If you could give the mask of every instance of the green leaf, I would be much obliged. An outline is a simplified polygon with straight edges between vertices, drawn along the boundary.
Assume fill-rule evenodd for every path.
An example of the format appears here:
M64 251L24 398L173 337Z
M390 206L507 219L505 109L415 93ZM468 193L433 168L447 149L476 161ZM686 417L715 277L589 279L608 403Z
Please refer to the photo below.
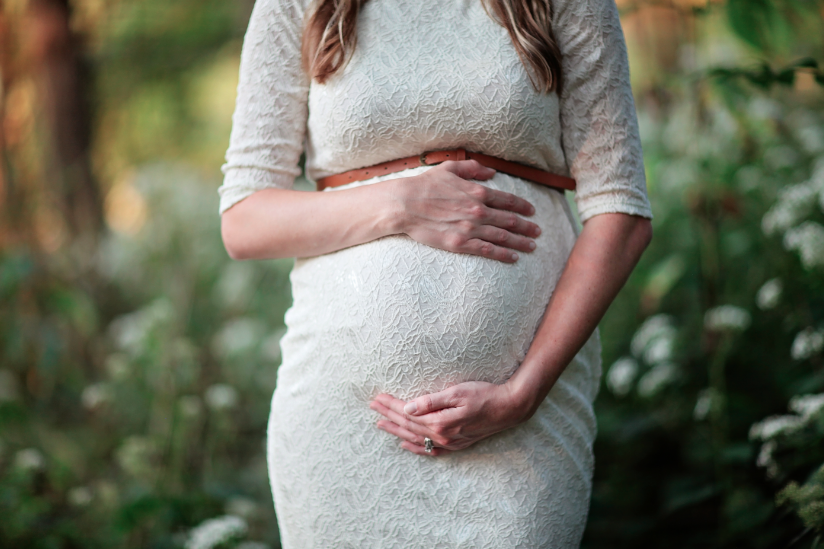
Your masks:
M767 88L776 81L776 76L771 69L766 63L762 63L760 69L751 71L744 72L745 78L753 84L757 86L765 89Z
M772 49L775 31L780 22L781 15L771 0L729 0L726 5L728 19L732 30L744 41L760 51L768 51Z
M780 71L776 76L775 80L779 83L790 86L793 85L795 78L795 68L788 68Z
M714 68L708 72L708 76L712 77L721 78L728 78L739 75L741 73L736 70L724 68Z
M802 58L793 64L794 67L803 68L808 68L817 69L819 65L817 61L813 58Z

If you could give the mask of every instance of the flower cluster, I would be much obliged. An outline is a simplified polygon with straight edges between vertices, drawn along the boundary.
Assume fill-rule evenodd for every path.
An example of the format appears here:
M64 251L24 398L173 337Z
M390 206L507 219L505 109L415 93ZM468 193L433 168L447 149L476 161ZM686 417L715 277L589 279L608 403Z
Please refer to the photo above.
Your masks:
M704 319L704 326L708 329L714 331L742 331L748 328L751 322L751 317L748 311L739 307L731 305L722 305L706 311Z
M779 449L779 443L800 432L824 417L824 393L819 394L799 395L793 397L790 401L788 407L793 414L777 415L770 416L752 425L749 431L750 440L763 442L756 462L759 467L765 468L769 477L774 478L779 474L779 466L773 454Z
M185 549L212 549L220 545L243 537L247 534L248 528L246 521L239 517L230 515L225 515L205 521L190 531L188 538L185 545Z
M606 375L606 384L612 393L620 397L626 396L631 391L637 377L637 394L644 398L650 398L659 393L679 377L680 372L673 359L677 335L673 317L661 313L648 318L638 329L631 340L630 349L633 357L623 357L612 364ZM638 378L641 368L640 360L650 368Z
M808 181L786 187L779 194L775 203L762 219L762 230L768 235L783 233L783 246L789 251L794 251L799 254L802 264L807 270L824 266L824 226L813 220L805 220L814 212L817 204L824 211L824 157L820 157L816 163L811 177Z
M824 329L815 329L809 326L797 334L793 342L790 353L792 358L796 360L802 360L810 358L824 349Z

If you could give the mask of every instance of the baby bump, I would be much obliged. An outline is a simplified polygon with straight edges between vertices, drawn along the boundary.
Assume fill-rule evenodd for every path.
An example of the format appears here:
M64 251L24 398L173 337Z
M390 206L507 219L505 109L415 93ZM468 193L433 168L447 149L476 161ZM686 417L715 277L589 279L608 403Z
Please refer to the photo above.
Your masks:
M484 185L515 193L535 204L537 212L532 218L543 230L534 252L522 254L514 265L478 256L444 251L417 242L405 235L393 235L325 255L297 260L291 275L293 304L286 315L287 332L282 341L283 358L278 385L292 385L297 392L323 383L367 401L384 391L404 400L474 379L500 384L512 374L524 358L574 242L574 235L562 194L500 173Z

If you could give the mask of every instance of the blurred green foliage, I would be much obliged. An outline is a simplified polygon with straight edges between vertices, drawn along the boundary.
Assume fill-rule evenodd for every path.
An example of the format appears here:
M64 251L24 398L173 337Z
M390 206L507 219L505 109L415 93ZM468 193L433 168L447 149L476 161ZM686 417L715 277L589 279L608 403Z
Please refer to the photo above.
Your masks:
M48 236L61 225L37 221L32 230L53 247L10 245L0 248L0 546L12 548L92 547L239 547L250 549L280 546L265 465L265 432L289 293L290 261L231 262L221 244L216 190L231 124L240 45L252 2L79 0L72 4L94 76L94 166L106 199L107 232L94 238ZM584 547L814 547L821 545L824 510L824 201L824 103L821 65L824 61L824 4L810 0L730 0L720 3L621 4L629 42L655 228L654 241L602 324L605 381L597 402L596 478ZM660 19L666 41L644 42L646 18L662 8L679 15ZM25 104L25 81L7 92L6 117ZM24 185L24 164L37 156L17 148L11 172Z

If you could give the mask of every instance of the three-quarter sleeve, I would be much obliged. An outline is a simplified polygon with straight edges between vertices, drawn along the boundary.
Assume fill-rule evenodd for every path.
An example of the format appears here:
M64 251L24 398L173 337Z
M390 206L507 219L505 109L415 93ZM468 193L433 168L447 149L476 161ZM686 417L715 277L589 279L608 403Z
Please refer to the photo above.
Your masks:
M553 29L562 57L562 88L560 96L560 113L562 145L571 176L577 180L575 199L582 222L597 214L616 212L653 218L646 190L646 183L636 110L630 84L627 50L615 0L553 0Z
M302 68L300 55L304 8L299 0L256 0L242 47L239 82L230 141L222 171L225 179L217 191L220 197L219 214L223 214L228 208L259 190L270 188L292 188L295 178L301 173L299 163L306 131L307 103L309 80Z

